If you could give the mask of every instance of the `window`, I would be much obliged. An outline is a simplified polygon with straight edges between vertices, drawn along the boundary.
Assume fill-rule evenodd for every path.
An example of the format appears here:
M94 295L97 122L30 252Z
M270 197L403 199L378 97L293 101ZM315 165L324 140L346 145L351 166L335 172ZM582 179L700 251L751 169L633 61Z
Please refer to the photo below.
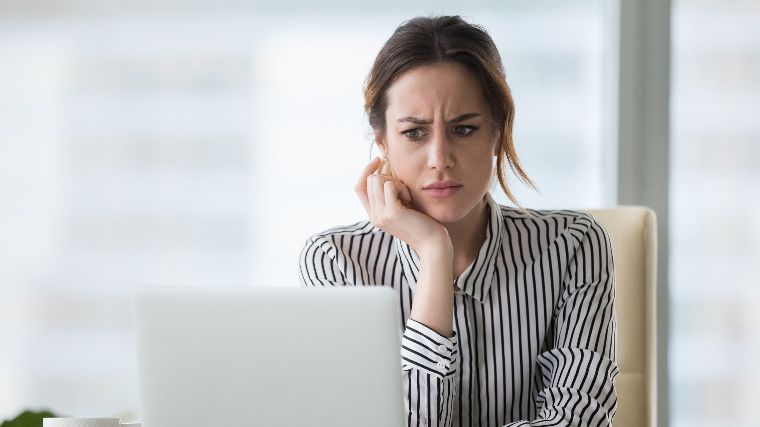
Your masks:
M757 425L756 405L760 376L754 366L760 358L759 336L760 316L756 307L760 304L756 270L760 256L760 166L760 123L757 118L760 105L760 4L750 0L715 3L696 0L680 0L674 3L672 72L671 213L670 275L671 321L670 379L672 426L677 427L695 427L721 425L744 426Z

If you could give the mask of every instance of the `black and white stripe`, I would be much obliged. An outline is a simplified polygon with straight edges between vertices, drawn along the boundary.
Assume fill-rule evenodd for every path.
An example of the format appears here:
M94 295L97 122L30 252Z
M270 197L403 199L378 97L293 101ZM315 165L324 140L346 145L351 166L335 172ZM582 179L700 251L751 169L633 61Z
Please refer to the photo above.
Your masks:
M400 306L402 338L401 361L408 426L611 426L617 403L614 381L619 371L615 362L616 326L614 307L614 265L609 237L603 227L589 214L571 210L530 210L526 213L498 204L488 192L485 197L490 214L487 237L476 259L455 281L454 337L445 337L409 317L420 260L408 244L381 230L366 220L347 226L331 228L308 239L301 253L298 273L302 286L389 286L397 291Z

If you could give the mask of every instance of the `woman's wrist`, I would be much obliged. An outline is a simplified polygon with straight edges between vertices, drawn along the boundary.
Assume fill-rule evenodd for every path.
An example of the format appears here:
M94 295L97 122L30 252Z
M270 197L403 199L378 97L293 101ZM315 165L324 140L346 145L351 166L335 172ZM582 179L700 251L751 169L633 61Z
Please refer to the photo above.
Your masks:
M421 260L435 260L437 261L450 259L453 267L453 260L454 252L452 243L447 233L444 235L438 236L431 238L420 245L416 248L413 248Z

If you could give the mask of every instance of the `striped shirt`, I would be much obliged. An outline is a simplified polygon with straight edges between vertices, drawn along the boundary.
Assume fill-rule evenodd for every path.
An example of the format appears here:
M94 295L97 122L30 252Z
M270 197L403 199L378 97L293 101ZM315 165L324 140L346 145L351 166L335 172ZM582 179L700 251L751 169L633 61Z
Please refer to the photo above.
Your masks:
M407 426L612 426L617 401L614 383L619 371L615 362L616 338L614 267L608 232L588 213L568 210L520 210L497 204L490 193L486 193L488 216L487 237L476 258L454 282L453 337L446 337L409 317L419 270L419 257L408 244L365 221L329 229L308 238L300 255L298 275L302 286L385 286L395 289L400 307L401 359Z

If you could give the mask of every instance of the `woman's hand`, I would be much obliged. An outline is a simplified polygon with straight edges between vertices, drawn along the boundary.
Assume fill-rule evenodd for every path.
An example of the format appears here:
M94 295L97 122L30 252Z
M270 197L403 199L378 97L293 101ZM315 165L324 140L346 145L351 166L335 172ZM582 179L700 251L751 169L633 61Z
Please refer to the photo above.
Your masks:
M453 276L453 248L448 232L444 226L426 214L411 208L411 196L408 188L399 178L386 175L372 175L379 165L377 157L364 170L356 186L356 190L373 224L409 244L420 257L420 267L410 318L431 328L447 338L453 336L453 321L454 291L452 286Z
M451 241L448 232L444 226L429 216L410 207L412 200L408 187L398 178L382 174L376 175L372 173L378 169L380 163L377 156L364 169L359 180L356 185L355 190L369 216L370 221L377 227L406 242L420 255L424 252L445 250L453 252Z

